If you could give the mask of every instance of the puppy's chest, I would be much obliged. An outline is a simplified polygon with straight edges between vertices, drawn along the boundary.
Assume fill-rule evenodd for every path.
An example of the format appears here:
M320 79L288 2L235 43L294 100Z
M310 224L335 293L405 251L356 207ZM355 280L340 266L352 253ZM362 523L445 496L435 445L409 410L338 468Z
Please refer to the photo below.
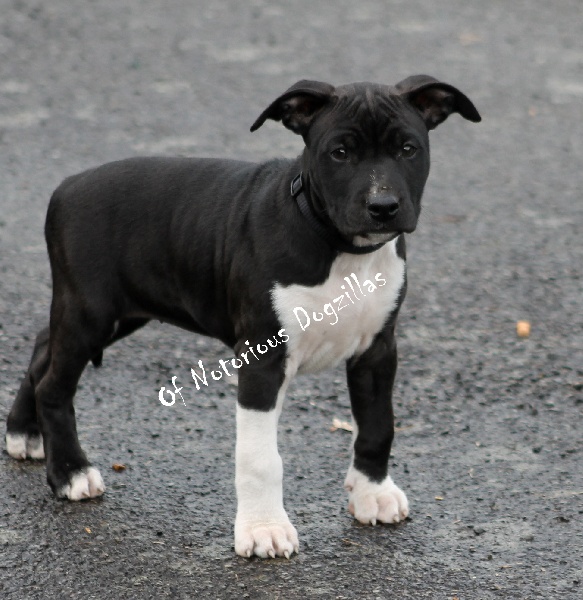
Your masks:
M277 285L272 290L273 306L288 336L288 372L311 372L330 367L366 350L383 326L391 312L397 307L398 298L405 279L405 262L396 254L396 240L370 255L340 255L332 265L329 276L321 285L311 287L298 285L285 287Z

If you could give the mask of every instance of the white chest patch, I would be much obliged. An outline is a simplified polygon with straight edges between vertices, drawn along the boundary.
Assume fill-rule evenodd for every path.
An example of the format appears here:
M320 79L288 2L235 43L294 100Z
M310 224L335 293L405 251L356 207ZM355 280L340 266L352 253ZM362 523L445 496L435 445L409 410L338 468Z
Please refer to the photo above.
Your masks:
M312 287L293 285L286 287L277 284L272 291L272 299L275 311L289 338L287 374L313 372L334 366L354 355L360 354L368 348L375 336L382 328L388 316L395 309L405 275L405 261L398 257L396 251L397 240L393 240L377 251L366 255L340 254L332 265L328 279L320 285Z

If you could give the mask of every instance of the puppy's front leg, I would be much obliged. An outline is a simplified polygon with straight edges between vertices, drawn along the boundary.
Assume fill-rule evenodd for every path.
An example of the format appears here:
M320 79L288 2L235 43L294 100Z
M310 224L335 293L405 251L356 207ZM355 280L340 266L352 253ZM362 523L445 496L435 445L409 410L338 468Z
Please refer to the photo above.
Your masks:
M407 498L401 489L397 487L388 473L388 463L394 432L394 421L392 405L392 390L397 364L397 352L394 337L394 327L390 326L378 336L369 349L362 355L349 361L347 365L347 377L354 420L353 455L345 482L345 488L349 493L349 510L362 524L397 523L407 517L409 510Z
M280 556L288 558L294 551L298 552L299 544L296 530L290 522L283 505L283 492L282 488L283 472L282 461L277 449L277 428L288 379L282 377L282 370L267 368L266 364L262 370L242 369L239 375L239 400L237 405L236 486L238 505L235 527L235 552L248 558L254 554L262 558Z

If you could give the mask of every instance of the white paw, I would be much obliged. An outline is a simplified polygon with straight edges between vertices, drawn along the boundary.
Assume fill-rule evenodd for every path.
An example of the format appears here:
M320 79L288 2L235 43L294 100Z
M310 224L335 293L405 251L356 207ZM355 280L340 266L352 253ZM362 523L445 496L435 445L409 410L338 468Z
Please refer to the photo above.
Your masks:
M247 521L237 517L235 524L235 550L238 555L249 558L254 555L264 558L275 558L276 556L288 558L295 552L299 553L299 543L296 530L287 517L285 518Z
M27 458L41 460L45 458L42 435L40 434L33 436L25 434L16 434L6 433L6 449L9 455L14 458L20 460L24 460Z
M58 490L56 495L60 498L67 498L72 501L76 501L101 496L105 491L105 486L99 471L93 467L87 467L73 474L70 479L70 483L62 487Z
M346 479L344 487L349 493L349 512L361 523L374 525L378 522L395 524L403 520L409 515L408 501L403 491L395 485L389 475L380 483L372 482L364 475L351 466Z

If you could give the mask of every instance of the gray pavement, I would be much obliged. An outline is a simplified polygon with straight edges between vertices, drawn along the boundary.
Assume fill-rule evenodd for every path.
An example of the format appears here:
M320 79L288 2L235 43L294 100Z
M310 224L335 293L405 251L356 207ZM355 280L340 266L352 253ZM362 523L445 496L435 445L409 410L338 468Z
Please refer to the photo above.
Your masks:
M247 129L269 101L298 79L313 78L338 83L365 80L393 83L412 73L428 73L456 85L471 97L484 117L478 126L454 116L432 134L433 167L426 190L421 226L409 239L409 291L399 326L400 367L396 389L398 428L391 472L411 500L411 519L397 527L362 527L349 517L343 487L350 433L330 430L332 418L350 419L343 369L297 380L290 391L280 427L287 509L301 536L301 553L291 560L250 561L236 557L232 548L235 387L221 381L198 392L188 374L191 366L231 354L219 344L169 327L151 326L106 352L102 369L87 368L77 398L79 433L84 447L105 478L108 490L103 500L72 504L55 500L46 485L43 465L0 457L0 596L3 600L197 598L305 599L309 598L550 599L583 598L583 318L581 309L583 281L583 82L582 5L577 0L521 2L448 0L236 2L109 0L75 3L64 0L2 0L0 4L0 419L4 421L28 361L35 333L46 323L50 298L50 277L42 230L49 194L65 176L101 162L137 154L180 154L260 159L298 154L300 141L275 123L251 135ZM161 406L157 392L176 374L187 405ZM523 318L533 325L530 338L517 338L515 326Z

